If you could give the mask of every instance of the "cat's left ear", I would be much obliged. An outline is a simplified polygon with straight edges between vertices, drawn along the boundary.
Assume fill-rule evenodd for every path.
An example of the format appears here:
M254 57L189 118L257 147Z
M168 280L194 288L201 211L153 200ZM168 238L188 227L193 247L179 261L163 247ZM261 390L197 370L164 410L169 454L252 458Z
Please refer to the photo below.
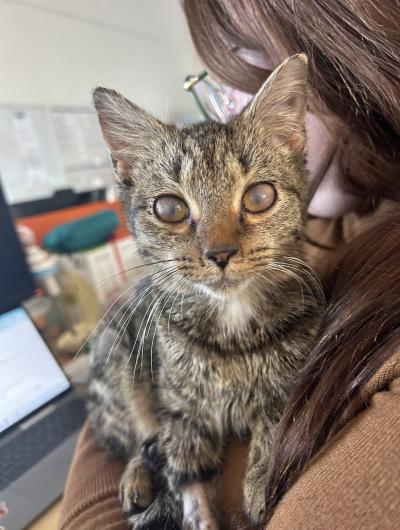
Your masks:
M303 152L305 148L305 115L307 103L308 69L308 60L306 54L299 54L290 57L286 60L272 73L259 90L247 108L243 112L242 117L252 133L256 134L259 141L266 142L270 138L278 138L294 152Z
M141 160L151 156L151 146L160 136L164 135L167 127L162 123L114 90L98 87L93 94L94 105L97 111L100 124L104 138L110 152L115 173L118 180L128 185L132 185L135 175L135 168Z

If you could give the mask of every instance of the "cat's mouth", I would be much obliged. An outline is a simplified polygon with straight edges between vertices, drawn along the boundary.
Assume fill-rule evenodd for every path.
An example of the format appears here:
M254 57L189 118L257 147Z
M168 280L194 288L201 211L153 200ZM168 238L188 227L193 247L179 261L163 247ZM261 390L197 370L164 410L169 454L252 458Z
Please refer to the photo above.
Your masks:
M230 270L224 270L222 271L213 271L214 274L205 274L202 279L196 278L194 282L200 289L205 291L209 294L214 294L219 297L221 295L225 296L233 294L236 291L240 291L251 283L253 279L252 275L248 275L248 271Z
M227 278L225 275L224 277L212 280L208 282L206 283L208 283L210 287L221 288L230 288L238 286L239 283L241 283L240 280L236 279Z
M215 278L210 278L202 282L204 287L208 290L213 291L220 294L225 294L237 289L241 287L246 283L246 279L242 277L234 277L224 274L219 277Z

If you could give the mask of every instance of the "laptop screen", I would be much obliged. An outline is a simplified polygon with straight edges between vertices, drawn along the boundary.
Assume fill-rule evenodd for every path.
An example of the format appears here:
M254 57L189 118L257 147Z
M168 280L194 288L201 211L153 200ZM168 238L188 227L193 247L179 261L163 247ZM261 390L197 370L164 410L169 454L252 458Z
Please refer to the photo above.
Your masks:
M24 309L18 308L0 315L0 433L70 387L70 383L57 363Z
M19 305L33 294L35 288L32 276L28 268L23 250L17 235L9 210L2 194L1 185L0 187L0 279L0 314L10 309Z

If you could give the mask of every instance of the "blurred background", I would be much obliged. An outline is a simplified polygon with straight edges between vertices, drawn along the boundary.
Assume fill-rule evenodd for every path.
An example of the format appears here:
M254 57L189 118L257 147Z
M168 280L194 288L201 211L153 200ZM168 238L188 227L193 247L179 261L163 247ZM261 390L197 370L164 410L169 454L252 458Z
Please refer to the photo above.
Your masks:
M84 411L69 395L85 388L88 371L88 353L91 347L91 333L108 307L140 276L140 259L125 225L109 160L91 102L91 92L98 85L113 88L162 120L180 125L206 119L204 108L182 86L188 77L201 71L178 0L0 0L0 408L0 524L8 530L57 528L59 504L75 441L84 417ZM67 406L60 407L67 394Z
M60 341L54 339L57 327L65 330L82 321L82 301L72 300L73 295L67 287L72 283L70 276L78 271L94 291L96 302L103 307L120 291L127 279L123 271L135 265L138 259L124 224L110 163L91 102L91 91L99 85L115 89L162 120L180 125L198 121L202 116L193 99L182 87L186 77L200 69L190 38L179 0L9 0L0 0L0 68L2 80L0 84L0 183L6 203L18 231L40 300L28 301L27 305L42 330L52 341L57 353L72 352L75 346L63 348ZM67 309L58 301L58 327L45 320L43 310L54 306L54 296L71 305ZM87 237L71 243L77 232L82 233L82 227ZM101 307L92 308L91 320L101 312ZM78 220L83 222L75 228L70 224ZM7 284L4 274L0 281Z
M19 203L48 198L56 191L70 189L80 192L98 190L112 183L105 153L91 105L91 91L98 85L115 88L136 103L163 120L176 123L194 121L198 115L192 100L181 88L187 74L195 72L199 67L178 0L114 0L70 0L0 0L0 68L2 80L0 84L0 169L7 199L18 214L25 212Z

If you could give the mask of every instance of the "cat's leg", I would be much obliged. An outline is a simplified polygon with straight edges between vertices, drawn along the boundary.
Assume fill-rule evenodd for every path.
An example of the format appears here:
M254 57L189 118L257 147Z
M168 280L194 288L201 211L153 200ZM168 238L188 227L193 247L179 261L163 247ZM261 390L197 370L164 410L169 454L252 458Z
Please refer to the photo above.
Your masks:
M169 489L163 489L157 493L154 500L145 511L132 515L128 520L133 530L182 530L182 501L179 495L177 498Z
M276 424L263 417L258 420L253 430L250 444L247 468L245 474L243 496L244 494L244 508L247 515L254 524L262 523L265 518L265 501L266 477L269 455L274 427Z
M145 464L141 454L136 432L136 427L143 437L147 431L148 438L154 435L153 430L146 430L145 426L150 423L147 417L139 428L140 420L137 416L133 422L131 413L126 407L125 403L115 391L108 393L106 388L98 383L95 386L92 382L89 397L90 401L88 405L91 423L97 440L101 446L105 447L113 456L121 458L128 462L120 482L119 495L124 513L128 516L139 513L152 503L154 495L152 481L152 473ZM97 389L98 394L94 393Z
M182 490L183 512L183 530L217 530L221 527L218 522L219 517L216 511L215 501L216 497L216 476L208 481L195 481L183 486Z
M126 378L122 385L125 396L125 401L131 404L130 420L136 443L136 447L120 481L119 491L124 513L130 516L144 511L153 502L156 490L153 484L152 469L149 468L140 447L146 446L148 441L156 438L159 427L154 411L154 401L153 394L150 382L145 380L138 381L133 387L130 380Z
M148 457L144 457L143 450L141 456L132 459L128 465L121 481L120 496L123 506L124 512L128 517L128 521L134 530L158 530L162 529L175 530L181 530L182 520L182 499L179 492L173 492L169 488L162 469L161 459L151 463L151 470ZM127 495L132 497L127 499ZM150 445L154 446L154 442Z
M154 498L152 478L151 473L144 463L140 454L132 458L128 463L121 479L119 489L119 496L124 513L129 517L135 514L143 512L152 502Z
M183 529L188 530L217 530L219 526L215 502L215 481L221 462L223 446L220 434L209 424L198 417L194 418L183 413L167 415L159 436L159 446L166 457L165 474L171 491L176 492L182 496L183 502Z

